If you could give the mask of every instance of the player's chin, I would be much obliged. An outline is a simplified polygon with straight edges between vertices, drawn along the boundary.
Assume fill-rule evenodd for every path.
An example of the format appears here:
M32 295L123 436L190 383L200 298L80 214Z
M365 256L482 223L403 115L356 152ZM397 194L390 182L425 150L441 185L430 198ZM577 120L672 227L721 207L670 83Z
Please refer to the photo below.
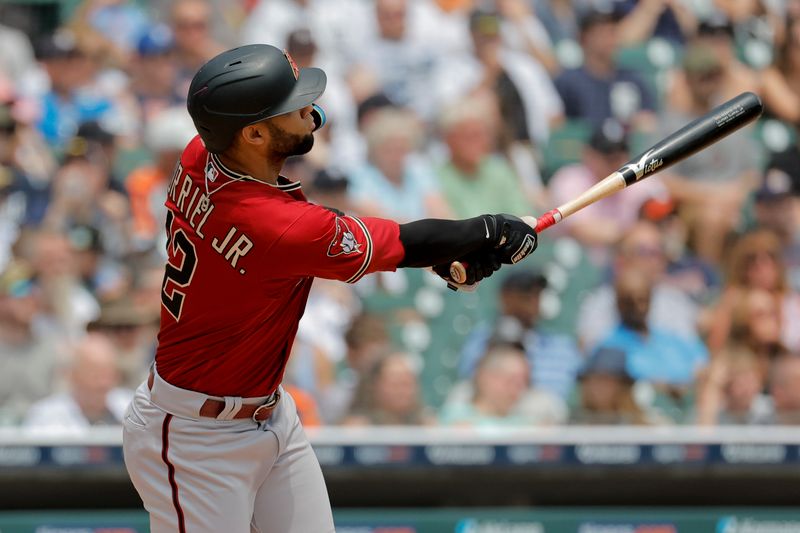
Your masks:
M313 148L314 142L314 138L313 133L309 133L303 136L302 137L295 148L293 155L303 155L309 152Z

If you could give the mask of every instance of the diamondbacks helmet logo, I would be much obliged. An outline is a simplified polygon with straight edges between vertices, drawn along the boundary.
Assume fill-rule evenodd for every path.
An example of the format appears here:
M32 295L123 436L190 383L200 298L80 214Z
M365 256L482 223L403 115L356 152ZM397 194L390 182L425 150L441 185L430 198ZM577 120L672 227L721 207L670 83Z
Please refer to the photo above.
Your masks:
M341 217L335 218L336 228L335 235L328 248L327 253L328 257L335 257L343 254L348 255L354 253L363 253L362 244L358 242L355 236L348 226L345 220Z
M297 81L299 78L299 69L296 63L288 51L284 50L283 51L283 52L291 67L293 72L294 77Z

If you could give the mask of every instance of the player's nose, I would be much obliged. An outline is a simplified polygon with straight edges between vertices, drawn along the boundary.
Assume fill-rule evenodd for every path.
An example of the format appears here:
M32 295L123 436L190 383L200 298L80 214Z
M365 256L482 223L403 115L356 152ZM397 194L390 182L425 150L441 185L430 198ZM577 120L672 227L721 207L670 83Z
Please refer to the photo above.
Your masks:
M300 114L303 119L305 119L313 110L313 106L314 105L310 104L300 109Z

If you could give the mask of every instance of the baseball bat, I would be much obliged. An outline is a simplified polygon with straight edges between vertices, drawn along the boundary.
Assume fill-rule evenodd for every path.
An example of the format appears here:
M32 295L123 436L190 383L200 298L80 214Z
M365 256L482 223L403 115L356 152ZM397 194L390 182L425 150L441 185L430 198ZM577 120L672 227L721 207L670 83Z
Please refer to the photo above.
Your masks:
M759 97L751 92L745 92L727 101L658 142L594 185L573 199L545 213L539 217L521 217L524 221L540 232L593 203L665 169L674 164L685 159L736 131L760 116L763 110L763 105ZM450 265L450 278L457 283L463 283L466 279L466 269L462 263L455 261Z

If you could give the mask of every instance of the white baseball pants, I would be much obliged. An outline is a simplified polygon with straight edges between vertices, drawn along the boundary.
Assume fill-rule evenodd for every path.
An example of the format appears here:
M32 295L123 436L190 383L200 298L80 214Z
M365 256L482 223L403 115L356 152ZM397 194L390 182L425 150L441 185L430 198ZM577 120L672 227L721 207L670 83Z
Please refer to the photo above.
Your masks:
M334 531L331 509L321 469L300 423L293 398L283 390L281 400L268 421L259 425L251 420L223 420L198 417L199 409L208 396L172 386L155 374L152 392L144 382L138 389L124 419L123 449L126 466L132 481L150 515L151 533L328 533ZM244 399L244 403L262 403L264 399Z

